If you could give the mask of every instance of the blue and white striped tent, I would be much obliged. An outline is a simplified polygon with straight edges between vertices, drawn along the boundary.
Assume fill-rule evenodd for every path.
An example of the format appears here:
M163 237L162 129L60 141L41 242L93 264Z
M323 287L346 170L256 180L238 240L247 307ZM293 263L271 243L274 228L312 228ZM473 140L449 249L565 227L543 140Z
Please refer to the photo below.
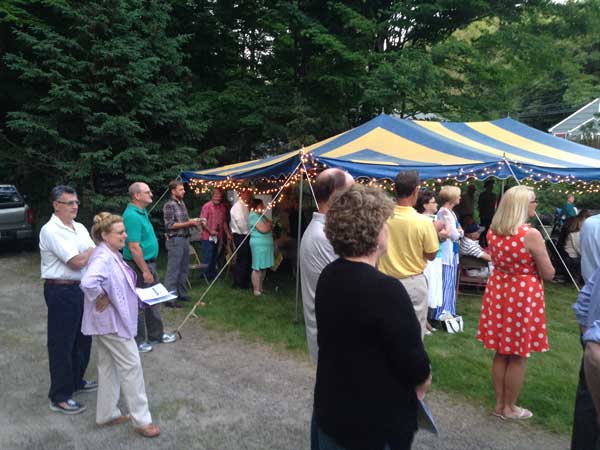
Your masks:
M307 147L302 150L317 162L346 170L356 177L384 178L393 179L398 171L414 169L419 171L421 179L453 178L462 179L472 176L482 179L491 176L507 178L513 175L520 179L528 177L552 181L571 180L591 181L600 179L600 150L588 147L547 134L508 118L486 122L439 122L404 120L383 114L362 125ZM300 164L301 151L293 151L281 155L229 165L213 169L181 172L182 180L201 179L205 180L246 179L287 176Z

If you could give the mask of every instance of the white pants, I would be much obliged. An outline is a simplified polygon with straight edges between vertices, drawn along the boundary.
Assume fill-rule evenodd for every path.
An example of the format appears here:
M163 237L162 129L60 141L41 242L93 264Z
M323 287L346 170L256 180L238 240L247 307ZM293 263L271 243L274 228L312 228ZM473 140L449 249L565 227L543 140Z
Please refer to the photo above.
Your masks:
M432 261L428 261L424 273L427 283L428 297L428 307L435 309L443 305L442 276L443 268L442 266L442 258L436 258Z
M134 339L125 339L113 334L94 336L98 352L98 384L96 422L101 425L123 415L117 406L121 388L134 427L144 427L152 422L148 406L148 401L145 389L142 367L137 345Z

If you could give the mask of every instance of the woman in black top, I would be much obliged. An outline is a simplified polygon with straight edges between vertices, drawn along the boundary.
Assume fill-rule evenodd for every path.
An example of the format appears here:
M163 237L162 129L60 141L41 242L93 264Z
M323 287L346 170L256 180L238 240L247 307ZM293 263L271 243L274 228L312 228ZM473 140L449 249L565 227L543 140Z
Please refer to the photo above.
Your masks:
M355 184L351 189L338 198L327 214L325 232L339 258L324 269L318 281L315 301L319 351L314 403L320 450L389 450L410 449L417 426L417 397L422 398L431 381L429 360L421 341L420 328L409 297L399 281L376 270L378 258L387 250L387 220L393 212L393 203L381 189Z

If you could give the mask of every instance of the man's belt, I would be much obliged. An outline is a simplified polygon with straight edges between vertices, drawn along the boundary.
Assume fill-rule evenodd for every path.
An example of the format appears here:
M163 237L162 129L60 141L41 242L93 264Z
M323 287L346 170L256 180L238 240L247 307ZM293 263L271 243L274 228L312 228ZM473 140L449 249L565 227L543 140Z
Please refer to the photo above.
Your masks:
M47 284L60 285L79 285L81 281L77 280L56 279L45 279L45 283Z

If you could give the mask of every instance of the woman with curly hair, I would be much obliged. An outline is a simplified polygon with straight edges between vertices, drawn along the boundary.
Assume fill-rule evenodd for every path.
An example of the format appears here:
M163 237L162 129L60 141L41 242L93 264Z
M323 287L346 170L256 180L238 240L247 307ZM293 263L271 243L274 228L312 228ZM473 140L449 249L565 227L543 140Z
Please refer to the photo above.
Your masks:
M138 297L135 290L136 282L136 274L124 261L120 251L124 247L127 236L121 216L104 212L95 216L91 236L98 245L91 256L80 286L84 293L85 298L82 331L83 335L93 335L98 352L98 396L96 414L96 422L100 425L118 425L131 420L135 431L145 437L157 437L160 433L159 427L152 423L144 382L142 366L136 342L138 310ZM121 389L130 415L123 415L118 406Z
M355 184L352 188L338 198L326 215L325 233L339 259L325 267L317 284L315 301L319 352L314 402L319 448L356 450L363 449L410 449L417 426L417 400L425 395L431 380L429 360L422 343L420 326L409 296L400 282L376 269L379 257L386 251L388 234L387 220L393 213L394 204L380 188Z

